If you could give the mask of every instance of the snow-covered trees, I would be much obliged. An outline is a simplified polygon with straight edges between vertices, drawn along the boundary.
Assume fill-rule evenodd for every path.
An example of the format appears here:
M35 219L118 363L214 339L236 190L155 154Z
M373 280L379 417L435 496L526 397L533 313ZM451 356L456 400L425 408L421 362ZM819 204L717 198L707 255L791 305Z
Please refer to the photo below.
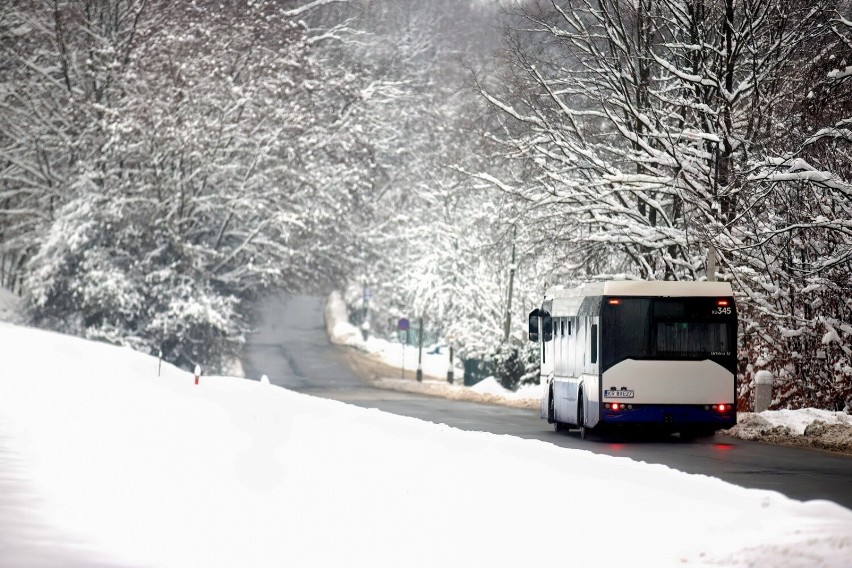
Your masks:
M369 202L361 193L369 184L369 147L343 126L345 98L359 86L338 69L317 64L318 35L296 19L308 4L261 1L176 3L141 0L80 1L70 2L18 2L2 9L4 61L13 62L2 86L1 183L4 192L3 247L13 262L3 264L25 274L25 289L35 322L93 337L131 344L153 352L162 347L167 357L178 363L201 362L214 368L236 352L247 326L242 301L274 284L292 289L337 280L348 270L358 238L353 223L369 214Z
M748 296L755 323L744 331L752 357L781 375L781 401L798 406L817 403L827 407L841 407L852 398L852 301L848 298L852 283L852 165L848 125L852 110L849 64L852 60L852 36L847 5L826 13L827 20L811 34L796 57L796 72L785 77L779 88L785 100L784 112L775 117L776 134L768 138L765 153L756 157L747 179L753 190L743 224L752 237L731 245L731 253L743 268L732 272Z
M509 274L515 270L511 339L519 339L524 317L547 285L611 276L668 279L726 278L736 283L743 315L743 385L757 367L772 369L781 378L782 402L827 404L852 395L850 179L850 97L852 18L842 0L525 0L510 19L504 60L481 60L493 48L495 3L403 0L368 2L241 0L237 2L141 0L9 0L0 5L0 281L26 293L36 322L165 353L178 363L224 357L237 351L247 327L245 300L269 286L314 290L346 280L374 289L372 307L388 316L423 316L429 328L452 340L464 357L507 352L503 328L509 308ZM707 249L712 245L719 253L719 269L707 275Z
M516 353L522 328L520 315L531 306L520 299L526 290L538 290L538 285L529 280L530 271L517 271L510 332L511 345L507 345L504 329L509 307L509 284L513 243L518 240L517 211L512 199L491 192L487 186L464 172L498 164L504 160L483 147L484 104L470 89L470 67L482 67L498 39L493 30L494 6L448 0L439 2L387 2L379 21L364 21L365 28L374 30L381 45L370 47L376 65L374 73L398 87L389 114L383 114L391 142L375 158L387 175L382 181L382 203L392 214L375 238L383 252L357 282L367 281L376 293L370 307L380 315L423 317L427 329L440 335L453 346L458 357L490 360L496 364L495 371L505 370L506 384L515 384L520 377L517 367L527 353ZM374 3L373 10L381 11L381 3Z
M488 24L470 30L481 13L493 14L490 8L448 0L441 2L375 2L356 14L355 24L373 34L360 39L361 49L348 47L337 56L370 79L363 95L369 118L362 127L373 141L373 159L376 166L373 190L380 206L381 222L374 225L369 236L374 254L364 273L352 275L359 291L364 282L375 292L371 305L376 315L423 317L427 328L450 338L462 354L483 354L501 341L505 309L508 256L503 258L498 244L510 230L499 201L451 166L476 160L479 130L474 118L481 112L467 87L468 73L459 62L459 53L482 54L488 41Z
M526 2L510 36L512 70L503 89L485 86L482 93L510 124L493 133L506 156L523 164L525 175L511 180L480 171L477 177L529 203L527 218L552 238L540 241L539 251L561 249L571 277L579 279L626 273L644 278L699 279L706 276L705 256L711 244L721 253L719 276L736 281L743 301L745 385L755 364L768 365L782 374L783 403L826 402L849 397L852 369L844 356L827 363L825 351L808 347L790 350L785 337L797 337L805 321L827 325L816 342L837 343L837 353L849 353L850 333L831 333L850 313L842 292L850 288L848 215L849 189L840 175L828 174L798 154L812 154L821 135L838 144L837 135L845 126L842 112L832 124L814 128L812 99L819 98L837 109L845 104L847 88L840 85L850 52L839 2L769 1L577 0ZM820 95L802 80L819 76L823 70ZM833 294L833 300L813 303L816 292ZM848 157L834 157L832 165L848 169ZM787 396L804 388L808 396Z

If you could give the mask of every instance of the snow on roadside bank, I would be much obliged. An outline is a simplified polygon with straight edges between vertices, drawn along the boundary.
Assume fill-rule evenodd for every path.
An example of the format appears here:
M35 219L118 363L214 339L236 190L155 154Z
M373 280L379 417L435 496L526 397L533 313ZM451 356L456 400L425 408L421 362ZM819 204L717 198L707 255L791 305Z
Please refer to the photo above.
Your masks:
M852 454L852 417L844 412L829 411L807 408L808 409L767 411L759 413L739 413L737 426L726 431L729 435L746 440L756 440L770 443L808 447Z
M699 566L845 567L852 552L852 511L827 501L798 502L775 492L741 488L710 477L684 474L666 467L558 447L540 441L466 431L300 394L261 382L225 377L205 377L195 386L191 374L166 364L158 378L156 359L131 350L0 323L0 342L5 348L0 377L0 425L44 505L32 505L55 524L84 534L96 549L124 566L313 566L428 567L441 565L510 566L551 563L565 547L576 565L598 564L613 553L613 534L631 566ZM583 511L584 522L565 531L564 511ZM550 491L546 507L530 484L539 488L582 487L581 491Z
M852 454L852 416L839 412L826 411L810 409L766 411L759 414L749 413L739 413L737 426L724 432L738 438L778 444L811 447ZM424 383L399 378L377 377L372 381L375 386L396 390L415 392L452 399L532 409L539 409L542 392L540 385L526 386L516 392L507 391L492 377L470 387L447 384L445 380L436 380L446 369L446 357L438 357L436 361L430 361L430 355L423 356L429 362L429 368L440 370L434 378L424 377ZM326 321L328 333L332 342L353 347L365 352L389 365L399 365L399 360L389 345L399 345L371 337L366 343L357 328L348 322L346 307L339 293L334 293L329 297L326 307ZM416 361L416 350L410 357Z
M456 379L454 384L449 384L446 379L449 362L447 353L433 353L423 352L423 382L387 376L373 376L370 381L374 386L394 390L419 393L451 399L502 405L520 408L539 408L542 388L538 385L523 387L516 392L508 391L493 378L488 378L471 387L462 386L462 369L458 366L461 361L456 361L454 372ZM360 350L376 360L390 367L399 368L402 375L402 364L408 372L416 370L418 354L415 346L407 346L403 354L403 346L371 335L365 342L360 330L349 322L346 306L339 292L332 292L327 299L324 313L327 332L331 342Z
M450 399L499 405L517 408L536 409L540 408L540 396L533 393L538 391L538 385L533 389L529 388L514 393L502 387L495 379L490 377L471 387L464 386L455 384L451 385L446 382L427 378L421 383L408 379L376 377L369 382L374 386L405 392L418 393Z

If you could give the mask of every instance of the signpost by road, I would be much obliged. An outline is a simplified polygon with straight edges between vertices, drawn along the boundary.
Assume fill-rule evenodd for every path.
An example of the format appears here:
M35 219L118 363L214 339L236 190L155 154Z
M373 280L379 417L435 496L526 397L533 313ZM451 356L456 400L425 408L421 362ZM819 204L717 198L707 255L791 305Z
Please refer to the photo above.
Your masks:
M423 378L422 365L423 336L423 320L421 316L418 320L419 322L418 345L418 363L416 373L416 378L418 382L422 382Z
M405 370L404 363L404 359L405 351L408 341L408 335L410 327L410 321L405 318L400 318L398 321L398 329L401 331L405 331L405 340L402 344L402 364L401 375L402 379L405 379L404 370Z

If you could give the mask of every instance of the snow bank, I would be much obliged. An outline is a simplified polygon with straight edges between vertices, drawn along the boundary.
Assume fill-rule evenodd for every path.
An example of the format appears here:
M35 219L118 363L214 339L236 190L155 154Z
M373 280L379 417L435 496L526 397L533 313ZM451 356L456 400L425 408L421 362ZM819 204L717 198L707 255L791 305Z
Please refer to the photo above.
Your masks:
M538 385L527 387L514 393L505 389L493 378L486 379L472 387L468 387L456 384L449 384L445 381L430 379L424 376L422 383L409 379L375 377L369 382L372 386L405 392L409 392L434 396L455 400L459 400L519 408L536 409L540 408L540 395L534 394L540 390ZM479 387L482 383L492 381L497 388L490 386Z
M365 352L379 360L391 366L400 367L401 373L403 363L406 370L417 370L418 349L416 346L406 346L403 352L403 345L386 341L371 334L365 341L361 329L348 322L348 314L345 302L339 292L332 292L327 300L324 312L327 333L331 342L335 344L348 346ZM423 369L424 373L434 377L441 375L445 377L448 367L448 358L446 354L441 355L429 354L424 348L423 361Z
M346 345L367 351L367 346L360 330L355 326L348 322L348 315L346 305L339 292L336 291L331 293L326 303L324 314L327 333L331 341L338 345Z
M782 426L788 428L794 433L798 435L804 435L808 426L818 420L828 424L837 424L852 427L852 417L843 412L828 411L810 408L793 410L766 411L756 414L768 422L771 426Z
M737 426L725 432L731 435L742 439L763 441L778 444L811 447L847 453L852 453L852 417L844 412L840 412L806 408L807 409L766 411L758 413L739 413Z
M562 448L534 440L465 431L291 392L268 384L226 377L203 377L196 387L190 373L166 365L158 378L156 359L125 349L0 323L0 343L6 347L0 377L0 425L45 504L36 509L58 526L77 529L123 565L186 566L501 566L547 564L571 549L572 564L590 565L621 551L632 566L846 566L852 554L852 511L826 501L797 502L774 492L744 489L713 478L689 475L661 466ZM566 530L565 515L583 516Z

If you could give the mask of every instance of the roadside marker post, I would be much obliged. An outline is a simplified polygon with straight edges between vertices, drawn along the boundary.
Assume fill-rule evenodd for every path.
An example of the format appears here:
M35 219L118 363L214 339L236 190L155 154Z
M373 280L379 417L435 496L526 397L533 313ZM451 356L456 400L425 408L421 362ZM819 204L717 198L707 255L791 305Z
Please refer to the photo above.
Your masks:
M402 352L401 373L401 377L404 381L405 377L405 365L404 361L405 357L405 351L407 346L408 340L408 336L410 325L409 319L404 318L400 318L398 321L398 329L401 331L405 331L405 340L402 344Z
M194 384L197 385L199 384L199 380L201 373L201 369L199 365L196 365L194 371Z
M418 363L416 373L416 378L419 383L423 381L422 361L423 339L423 322L422 317L418 319L419 323L418 346Z

